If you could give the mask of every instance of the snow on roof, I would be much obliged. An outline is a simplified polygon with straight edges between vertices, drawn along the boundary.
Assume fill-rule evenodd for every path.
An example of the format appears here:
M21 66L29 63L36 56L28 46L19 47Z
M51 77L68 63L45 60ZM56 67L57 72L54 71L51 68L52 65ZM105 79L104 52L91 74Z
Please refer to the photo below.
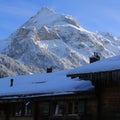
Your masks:
M94 72L105 71L117 70L120 69L120 56L114 56L116 57L112 57L98 61L93 63L82 66L75 69L71 70L67 73L69 75L73 74L88 73Z
M39 74L29 75L19 76L11 77L1 78L0 81L0 97L13 96L13 97L23 95L33 94L38 94L42 96L48 95L52 95L67 94L74 93L76 91L85 91L90 89L93 88L93 87L90 81L87 81L75 79L71 79L66 77L66 71L64 71L60 72L49 73ZM13 79L13 85L14 86L10 87L10 80Z

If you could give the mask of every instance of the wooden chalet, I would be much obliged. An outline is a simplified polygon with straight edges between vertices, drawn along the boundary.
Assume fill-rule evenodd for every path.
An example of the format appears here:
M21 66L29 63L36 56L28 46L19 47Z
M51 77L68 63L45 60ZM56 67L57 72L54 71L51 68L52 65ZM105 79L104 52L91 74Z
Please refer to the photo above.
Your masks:
M64 71L62 72L48 73L44 74L20 76L16 77L11 77L0 79L0 120L71 120L92 120L96 119L96 116L92 116L94 115L96 111L96 107L93 108L93 103L95 106L96 100L96 98L94 88L91 83L90 81L86 81L77 79L73 79L66 77L66 72Z
M80 67L73 70L68 73L67 76L72 78L76 78L78 77L79 79L90 80L95 87L95 91L97 99L96 98L97 106L97 120L120 120L120 56L116 56L118 57L115 57L103 60ZM93 104L93 107L96 107L96 102L94 106ZM96 116L96 113L93 114Z

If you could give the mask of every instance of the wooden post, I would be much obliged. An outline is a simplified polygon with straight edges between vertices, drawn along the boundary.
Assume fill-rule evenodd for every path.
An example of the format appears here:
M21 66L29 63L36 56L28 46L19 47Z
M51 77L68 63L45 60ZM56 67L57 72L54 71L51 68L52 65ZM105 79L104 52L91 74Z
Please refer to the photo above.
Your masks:
M96 88L95 87L96 91L97 99L98 104L97 113L97 120L101 120L101 91L102 93L101 89L102 91L101 86L97 85L95 86Z
M67 115L68 113L68 102L66 100L64 104L65 104L64 107L65 105L65 109L64 112L65 110L64 114Z
M75 105L73 100L72 105L72 114L76 113L75 112Z
M34 110L33 114L34 118L33 116L34 120L38 120L38 104L35 100L33 107L33 111Z
M9 105L7 103L5 106L5 110L4 108L5 112L4 110L5 116L5 120L9 120L9 113L10 113L9 109Z
M52 99L50 102L50 109L49 107L50 111L50 115L49 113L50 120L53 120L54 110L54 105Z

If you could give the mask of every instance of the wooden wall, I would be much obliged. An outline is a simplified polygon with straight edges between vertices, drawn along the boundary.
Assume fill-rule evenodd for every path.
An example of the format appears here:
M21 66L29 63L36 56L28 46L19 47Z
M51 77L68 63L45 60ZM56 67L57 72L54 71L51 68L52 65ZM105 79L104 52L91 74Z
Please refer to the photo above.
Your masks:
M73 95L57 96L54 97L54 96L50 99L45 98L43 101L43 99L39 101L37 101L37 105L35 106L37 106L36 110L37 108L37 113L36 117L37 116L36 120L44 120L42 119L47 120L96 120L97 116L97 112L96 112L97 107L97 103L96 98L94 94L94 92L86 94L84 92L83 94L81 93ZM81 102L80 101L84 102L85 107L84 111L85 109L84 113L81 114L77 113L76 108L77 107L76 104L77 102ZM49 112L45 111L44 107L45 103L48 103L49 105ZM60 109L61 107L61 111L55 111L57 110L56 107L58 104ZM45 113L42 112L44 111Z
M113 70L109 71L103 71L91 73L83 73L79 74L67 75L73 78L78 77L81 79L87 80L91 80L93 85L95 86L96 95L97 99L97 104L96 106L98 110L95 109L94 112L96 113L93 115L98 115L98 116L97 120L120 120L120 70ZM96 105L95 104L95 101L94 101L92 106Z
M97 104L97 99L95 98L90 100L87 102L87 113L90 117L91 115L92 120L97 120L97 114L98 116L97 110L98 102Z
M0 105L1 109L0 111L4 111L4 114L0 114L0 120L96 120L96 110L97 106L96 99L94 92L94 89L93 91L89 91L74 93L74 94L54 96L45 97L35 98L31 100L32 106L32 115L30 116L24 116L24 114L23 114L19 116L15 116L15 106L19 104L17 103L24 105L25 102L26 104L26 101L17 101L13 103L12 102L8 102ZM81 101L84 105L84 110L83 107L80 111L82 110L83 111L85 112L78 112L75 110L79 110L75 107L78 107L78 103ZM57 106L59 103L59 111L57 111ZM82 103L81 105L79 104L81 107ZM22 108L24 108L23 106ZM7 113L6 111L7 109Z
M17 115L16 112L17 112L16 109L18 106L19 103L20 105L24 103L27 103L22 101L22 102L15 101L17 102L9 102L1 103L0 106L0 120L34 120L34 118L32 114L30 115L22 115L22 113L21 111L21 115ZM23 109L24 109L23 105L22 108Z
M10 117L9 120L35 120L31 117ZM0 120L1 120L1 119L0 118Z
M102 90L101 99L101 120L120 120L120 87L118 86L110 86L112 87L107 87Z

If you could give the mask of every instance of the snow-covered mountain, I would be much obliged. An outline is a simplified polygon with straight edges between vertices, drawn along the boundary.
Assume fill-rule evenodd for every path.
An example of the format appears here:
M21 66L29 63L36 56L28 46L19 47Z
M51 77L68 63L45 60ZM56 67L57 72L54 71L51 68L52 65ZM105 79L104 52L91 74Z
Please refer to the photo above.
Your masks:
M21 64L15 60L5 55L0 54L0 78L3 77L9 76L20 75L28 74L32 73L32 70L26 66L22 64Z
M73 17L68 15L58 14L55 12L45 7L43 7L38 12L19 28L10 36L0 44L0 50L2 54L5 54L32 68L33 69L43 70L49 67L51 67L55 69L67 69L79 66L88 63L88 59L93 53L94 52L98 52L102 56L100 57L105 58L113 56L120 54L120 38L115 37L108 33L98 32L91 32L86 30L80 26L79 22L76 21Z

